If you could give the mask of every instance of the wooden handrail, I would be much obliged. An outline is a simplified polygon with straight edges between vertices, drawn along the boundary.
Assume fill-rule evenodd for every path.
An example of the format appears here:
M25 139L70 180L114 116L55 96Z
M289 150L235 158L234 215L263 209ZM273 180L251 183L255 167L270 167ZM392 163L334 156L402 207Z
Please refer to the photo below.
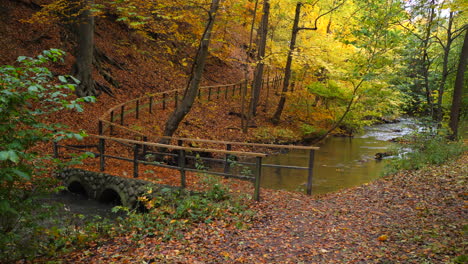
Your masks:
M155 143L151 142L141 141L119 138L89 134L88 136L95 138L101 139L110 140L126 143L141 145L154 147L165 148L180 150L192 151L199 152L208 152L225 154L238 156L255 157L266 157L268 154L251 152L233 151L216 149L204 148L200 148L186 147L174 145Z
M99 120L100 122L105 123L109 126L117 127L117 128L133 133L138 135L139 136L147 136L147 135L142 133L128 128L124 126L120 125L119 124L104 120Z
M165 94L169 94L171 93L183 91L185 89L176 89L168 91L146 94L143 96L136 98L130 100L117 105L111 108L100 117L99 120L103 121L103 117L110 114L113 110L114 111L123 105L127 105L128 104L148 97ZM245 82L246 81L241 81L236 83L223 85L205 86L200 87L199 90L203 89L216 88L221 87L219 88L228 87L234 85L238 85Z
M309 146L285 145L272 144L252 143L237 142L229 141L219 141L215 140L199 139L188 138L168 137L164 136L160 138L169 139L196 142L221 144L228 145L228 144L233 145L255 146L256 147L278 148L296 149L309 150L319 150L320 148L321 147Z

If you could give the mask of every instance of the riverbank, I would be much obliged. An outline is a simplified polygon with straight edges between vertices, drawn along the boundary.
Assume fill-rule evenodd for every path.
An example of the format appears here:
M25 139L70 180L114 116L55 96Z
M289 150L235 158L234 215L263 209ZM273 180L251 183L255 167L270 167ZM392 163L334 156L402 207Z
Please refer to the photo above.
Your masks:
M310 197L297 193L272 190L264 190L263 202L251 204L251 209L257 211L257 216L248 229L239 229L220 220L209 224L198 224L185 233L183 238L164 242L158 237L148 237L136 242L132 242L125 238L117 238L101 246L63 256L58 259L68 263L72 262L105 263L117 262L122 263L399 263L450 263L456 260L465 261L467 256L466 231L466 221L468 214L466 207L468 191L466 181L468 173L468 152L457 159L440 166L432 166L416 171L404 171L362 186L320 196Z

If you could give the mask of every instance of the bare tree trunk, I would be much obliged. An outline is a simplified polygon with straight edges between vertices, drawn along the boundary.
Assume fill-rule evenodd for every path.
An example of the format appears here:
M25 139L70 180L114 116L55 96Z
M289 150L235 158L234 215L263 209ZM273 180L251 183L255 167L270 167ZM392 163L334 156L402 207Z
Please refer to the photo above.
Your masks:
M198 92L199 86L204 68L208 51L212 30L215 20L216 13L219 7L220 0L212 0L211 7L209 13L209 18L202 37L200 43L195 60L192 66L192 71L182 101L176 109L171 114L165 125L164 136L171 137L174 133L183 119L188 113L190 111ZM162 139L160 143L167 143L169 140Z
M295 48L297 36L299 30L298 26L299 22L302 3L298 2L296 6L294 23L293 24L292 32L289 50L286 64L285 69L282 91L278 106L271 120L274 125L278 124L280 120L285 104L286 100L286 92L288 91L291 74L291 68L292 64L293 54Z
M258 6L258 0L255 0L255 3L253 16L250 30L249 45L247 49L246 54L247 55L246 60L244 64L244 68L245 84L244 90L242 90L241 105L241 128L243 133L247 133L249 119L245 113L245 104L248 86L249 74L249 69L248 65L250 61L251 55L252 57L253 34L254 31L257 12Z
M264 65L264 59L265 55L266 45L268 30L268 23L270 7L269 0L264 0L263 7L263 12L261 24L260 29L260 36L258 45L257 62L256 68L254 74L254 78L252 88L252 95L251 99L250 104L249 118L255 116L256 114L258 104L260 95L263 77Z
M72 75L74 75L80 82L75 91L78 97L98 95L95 86L95 82L92 76L93 65L94 37L94 17L91 13L90 8L94 1L95 0L85 0L81 1L76 31L77 39L76 60L73 66Z
M423 56L421 65L422 67L422 73L424 80L424 84L426 99L429 109L429 113L432 118L434 115L434 108L432 94L432 90L430 85L429 76L431 62L428 53L430 45L430 41L432 30L432 26L435 16L435 0L431 0L431 5L425 37L423 41Z
M455 83L451 109L450 116L450 120L449 125L452 131L451 139L456 139L458 136L458 131L460 115L461 106L463 93L463 89L466 90L464 77L468 62L468 26L466 26L466 31L462 49L460 55L460 56Z
M443 66L441 79L439 84L438 95L437 106L435 110L435 120L439 123L443 120L442 102L446 81L449 74L448 68L448 64L451 47L451 45L454 39L452 36L453 13L454 12L450 12L447 30L447 39L445 45L441 44L444 51L443 62Z
M361 85L363 84L364 80L365 79L361 79L360 81L353 89L352 97L351 98L347 105L347 106L344 112L338 121L326 132L317 139L316 138L315 142L319 142L324 139L332 132L341 125L341 124L349 112L350 112L353 105L354 102L355 104L355 97Z

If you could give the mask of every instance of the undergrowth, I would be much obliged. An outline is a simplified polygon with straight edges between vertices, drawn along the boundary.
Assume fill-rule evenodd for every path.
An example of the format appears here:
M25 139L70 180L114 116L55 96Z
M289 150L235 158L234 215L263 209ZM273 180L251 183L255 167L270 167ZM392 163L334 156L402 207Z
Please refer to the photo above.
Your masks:
M247 197L230 195L228 188L220 183L216 178L207 176L204 183L208 187L206 191L196 193L181 189L164 188L155 192L150 188L139 199L141 207L135 208L129 208L120 206L114 207L113 212L125 213L123 215L114 219L104 218L97 216L91 219L79 214L63 217L58 209L61 205L49 205L45 203L31 203L31 207L36 207L33 213L24 215L22 221L29 224L28 226L22 225L22 229L1 237L0 242L0 263L9 263L21 260L34 260L54 258L61 254L102 244L114 237L127 237L137 245L144 238L157 237L163 240L182 239L184 232L188 231L193 223L209 223L219 220L243 230L248 227L253 218L254 213L248 209L245 201Z
M253 215L252 211L248 210L243 199L246 197L235 197L230 195L227 187L219 183L217 179L207 176L207 184L209 184L209 189L204 192L196 192L196 193L181 189L162 188L157 195L153 195L153 190L150 189L143 195L139 199L141 206L139 208L131 209L124 207L115 207L113 211L126 211L127 217L119 219L120 223L117 231L123 234L131 234L131 238L135 241L138 241L145 237L161 236L164 240L169 240L173 238L182 238L183 234L192 223L210 223L216 220L223 220L241 228L247 227ZM141 213L142 209L146 213Z
M396 153L398 153L397 158L391 160L387 166L384 174L387 175L392 174L400 170L416 170L421 169L429 165L438 165L455 158L468 149L466 145L464 145L462 141L452 141L448 139L446 135L442 133L438 134L429 131L427 132L420 132L404 137L397 148Z

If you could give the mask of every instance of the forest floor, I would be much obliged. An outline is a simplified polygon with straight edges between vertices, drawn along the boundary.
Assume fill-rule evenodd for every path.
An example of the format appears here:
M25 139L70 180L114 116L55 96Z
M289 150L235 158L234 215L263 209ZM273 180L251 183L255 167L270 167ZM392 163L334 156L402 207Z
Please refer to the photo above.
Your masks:
M440 166L432 166L416 171L403 171L362 186L320 196L308 196L298 193L263 189L261 202L251 202L250 209L256 212L256 217L248 228L241 229L222 220L208 224L202 223L196 224L185 233L183 238L164 242L159 238L145 238L136 242L127 237L119 237L98 246L60 257L59 260L65 263L265 263L465 263L468 250L466 241L468 188L466 183L468 172L468 153L457 159Z

